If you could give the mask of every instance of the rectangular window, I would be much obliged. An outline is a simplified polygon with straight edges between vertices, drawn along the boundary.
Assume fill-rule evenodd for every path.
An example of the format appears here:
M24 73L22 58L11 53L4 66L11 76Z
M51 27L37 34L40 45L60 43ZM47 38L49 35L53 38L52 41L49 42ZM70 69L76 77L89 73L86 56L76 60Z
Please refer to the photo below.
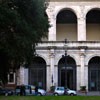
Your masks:
M9 72L8 77L8 84L15 84L15 73L13 72Z

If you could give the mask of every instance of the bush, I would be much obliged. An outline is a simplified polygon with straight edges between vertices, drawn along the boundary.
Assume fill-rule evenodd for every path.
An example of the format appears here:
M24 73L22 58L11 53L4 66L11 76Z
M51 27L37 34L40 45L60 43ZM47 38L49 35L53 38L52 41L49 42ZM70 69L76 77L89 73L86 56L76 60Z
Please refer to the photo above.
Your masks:
M80 86L80 90L82 91L86 91L86 86Z
M50 89L50 91L54 91L55 87L56 86L51 86Z

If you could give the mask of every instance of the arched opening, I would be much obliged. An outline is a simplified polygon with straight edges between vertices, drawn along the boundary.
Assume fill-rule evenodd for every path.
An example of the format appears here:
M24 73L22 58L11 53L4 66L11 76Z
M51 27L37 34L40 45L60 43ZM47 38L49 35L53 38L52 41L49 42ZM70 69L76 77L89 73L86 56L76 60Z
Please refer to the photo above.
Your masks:
M67 57L66 59L65 58L61 58L58 64L58 84L59 86L65 86L65 84L67 83L67 87L71 89L76 89L76 63L75 60L72 57ZM67 63L66 66L65 66L65 59ZM67 80L67 82L64 81ZM64 78L67 78L67 79ZM65 68L65 67L67 67ZM65 75L67 75L65 76ZM68 76L66 77L66 76Z
M96 56L97 57L92 57L94 58L90 59L88 66L88 85L89 91L99 91L100 89L100 57Z
M67 9L64 9L60 11L57 16L56 25L56 39L57 41L61 41L65 39L66 37L68 40L69 41L76 41L77 39L77 17L76 16L71 10Z
M87 35L86 33L87 41L100 41L100 9L94 9L90 11L89 11L86 16L86 27Z
M41 88L47 89L46 88L46 63L43 58L39 57L35 57L33 60L33 61L29 69L29 84L36 85L37 85Z

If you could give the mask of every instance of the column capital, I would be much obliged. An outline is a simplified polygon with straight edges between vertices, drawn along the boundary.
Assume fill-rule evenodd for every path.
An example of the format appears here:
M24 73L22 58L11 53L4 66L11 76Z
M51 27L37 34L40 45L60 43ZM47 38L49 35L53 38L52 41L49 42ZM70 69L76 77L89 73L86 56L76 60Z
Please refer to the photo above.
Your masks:
M49 6L47 10L46 11L48 15L49 19L53 19L56 20L56 17L54 12L55 6Z
M85 57L85 50L81 50L83 51L80 51L80 55L81 57Z
M78 6L80 7L80 12L78 18L78 19L82 21L86 19L85 12L85 6L83 5Z
M52 5L52 6L49 5L46 11L50 13L51 12L52 14L53 10L54 12L55 6Z
M80 54L81 57L84 57L85 55L84 51L83 53L82 51Z
M83 17L79 17L78 19L78 23L80 21L85 21L86 19L84 16Z
M85 56L85 51L87 48L87 46L81 46L77 47L80 49L80 56L83 57Z
M55 57L55 53L54 49L50 49L50 57L53 58Z

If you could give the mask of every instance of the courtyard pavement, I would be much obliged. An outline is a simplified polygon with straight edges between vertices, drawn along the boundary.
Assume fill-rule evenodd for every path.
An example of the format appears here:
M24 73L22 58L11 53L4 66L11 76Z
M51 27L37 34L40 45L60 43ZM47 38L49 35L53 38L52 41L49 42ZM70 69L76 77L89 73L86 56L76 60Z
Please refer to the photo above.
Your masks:
M86 92L88 93L77 92L77 96L100 96L100 91L96 92L98 91L94 92L96 91L92 92ZM49 93L49 92L46 94L50 96L51 95L52 97L53 93Z
M100 91L95 91L97 92L93 91L95 92L89 92L85 93L77 92L77 95L82 96L100 96Z

